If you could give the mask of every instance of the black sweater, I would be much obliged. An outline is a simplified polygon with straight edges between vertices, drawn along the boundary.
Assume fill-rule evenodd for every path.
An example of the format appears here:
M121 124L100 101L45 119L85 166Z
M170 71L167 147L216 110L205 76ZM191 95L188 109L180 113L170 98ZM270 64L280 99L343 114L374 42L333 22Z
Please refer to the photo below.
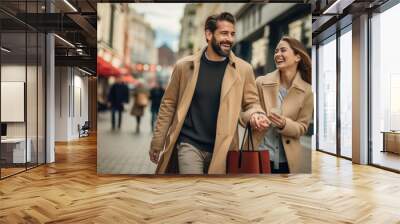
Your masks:
M204 53L203 53L200 64L199 73L193 97L181 131L179 141L191 144L200 150L211 152L213 151L215 140L217 119L219 108L222 83L226 67L228 63L228 57L223 61L211 61L206 58Z

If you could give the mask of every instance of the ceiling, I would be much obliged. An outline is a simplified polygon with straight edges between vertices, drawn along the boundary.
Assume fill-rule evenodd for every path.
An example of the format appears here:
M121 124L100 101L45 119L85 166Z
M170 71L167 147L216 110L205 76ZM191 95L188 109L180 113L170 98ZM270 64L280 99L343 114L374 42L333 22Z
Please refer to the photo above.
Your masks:
M95 74L96 72L96 62L97 50L96 33L97 20L96 1L88 0L47 0L47 5L45 0L0 0L0 25L2 33L2 45L13 51L7 54L9 60L21 60L22 56L28 55L28 58L37 54L36 53L42 46L36 44L37 40L31 40L39 33L48 32L57 34L55 41L55 46L56 66L78 66ZM28 41L28 46L25 42Z
M352 17L365 13L369 11L372 11L381 6L389 0L311 0L312 20L312 28L313 42L316 43L320 39L322 39L332 34L329 33L336 32L337 28L341 29L341 26L345 26L351 23Z

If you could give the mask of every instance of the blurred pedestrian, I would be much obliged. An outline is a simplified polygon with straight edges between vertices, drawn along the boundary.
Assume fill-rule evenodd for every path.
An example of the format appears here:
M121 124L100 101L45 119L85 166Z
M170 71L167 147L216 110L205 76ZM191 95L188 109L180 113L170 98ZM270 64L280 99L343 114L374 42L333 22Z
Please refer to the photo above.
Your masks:
M135 89L133 94L134 102L131 111L131 115L135 116L136 118L136 134L140 133L140 129L141 117L143 116L144 112L145 109L149 102L149 95L148 91L143 84L144 83L139 82Z
M154 124L157 118L162 98L164 94L164 89L160 84L159 82L156 82L156 85L152 88L150 92L151 108L151 115L152 113L151 120L151 130L154 131Z
M204 28L207 46L194 55L187 56L177 62L172 73L170 81L162 100L149 153L151 161L158 164L156 174L170 173L191 174L226 174L226 161L228 150L238 150L238 132L237 127L241 110L248 112L251 118L257 120L256 125L261 128L269 125L268 120L259 103L253 70L250 64L235 56L231 50L235 40L235 18L227 12L211 16L206 19Z
M256 79L261 105L268 115L268 117L272 124L269 128L261 131L257 130L253 133L253 140L254 146L261 150L268 150L270 155L272 173L311 173L311 155L309 151L301 146L300 139L306 132L313 113L313 96L311 84L311 64L310 57L302 44L297 40L293 38L284 36L279 42L275 50L274 60L277 70ZM249 116L250 114L243 113L242 116Z
M122 75L121 77L117 77L116 82L112 85L108 95L108 103L111 108L111 114L112 130L116 129L115 128L115 114L118 113L118 129L122 128L121 127L122 117L122 113L124 109L124 103L128 103L129 101L129 90L127 86L123 81Z

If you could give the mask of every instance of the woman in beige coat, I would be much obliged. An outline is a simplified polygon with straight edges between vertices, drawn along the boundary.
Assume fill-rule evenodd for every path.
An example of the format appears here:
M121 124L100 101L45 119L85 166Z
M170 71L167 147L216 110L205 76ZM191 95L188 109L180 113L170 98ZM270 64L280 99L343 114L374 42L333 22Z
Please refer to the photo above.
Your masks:
M255 124L254 134L253 135L254 145L260 150L268 150L270 153L271 169L272 173L311 173L311 154L310 150L303 148L300 142L300 137L306 133L310 121L313 113L313 95L311 85L311 65L310 58L302 44L296 39L289 37L283 37L278 44L275 51L274 59L277 69L273 72L257 78L256 82L261 105L266 112L271 123L270 127L263 130ZM242 118L245 123L250 120L250 124L256 123L248 113L243 113Z
M144 114L145 108L147 107L149 100L149 91L145 88L143 83L139 83L134 91L133 95L134 101L131 111L131 115L136 117L136 134L140 133L140 130L141 118Z

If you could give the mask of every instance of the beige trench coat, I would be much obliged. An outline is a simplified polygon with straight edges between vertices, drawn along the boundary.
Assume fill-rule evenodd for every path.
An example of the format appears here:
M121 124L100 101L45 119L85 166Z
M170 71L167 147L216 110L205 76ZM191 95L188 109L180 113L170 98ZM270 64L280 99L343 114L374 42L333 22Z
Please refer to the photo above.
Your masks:
M290 171L290 173L311 173L311 151L302 147L300 143L300 137L304 135L306 132L313 113L313 98L312 87L302 79L298 71L286 97L282 103L282 114L286 119L286 125L284 129L280 130L282 141L286 155ZM279 70L276 70L264 76L257 77L256 82L262 108L268 113L269 113L272 108L276 107L278 98L280 82L280 75ZM256 150L266 134L266 130L261 132L253 131L253 142ZM244 112L240 115L243 122L247 123L250 118L250 113Z
M237 126L240 114L242 110L247 112L250 117L253 112L263 112L260 105L252 67L245 61L237 57L231 52L229 56L229 62L225 71L221 89L221 95L219 111L217 119L217 125L214 151L209 168L208 174L226 174L226 159L228 150L238 150L238 137ZM204 48L196 54L185 57L177 62L173 70L170 81L162 100L151 144L151 148L162 152L155 174L178 173L176 148L175 146L192 99L197 81L201 56L205 49Z

